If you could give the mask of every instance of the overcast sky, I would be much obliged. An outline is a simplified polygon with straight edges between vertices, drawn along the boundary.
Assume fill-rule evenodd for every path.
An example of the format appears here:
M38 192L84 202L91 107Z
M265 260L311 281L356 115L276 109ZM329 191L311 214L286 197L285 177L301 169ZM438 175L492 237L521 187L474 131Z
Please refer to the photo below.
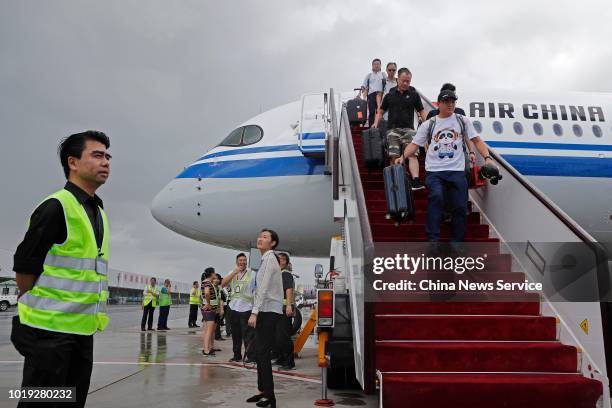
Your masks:
M124 270L191 281L209 264L224 272L232 267L235 252L206 245L181 237L158 224L150 215L149 206L154 195L184 167L216 144L238 124L267 109L298 99L301 94L330 88L344 91L359 86L374 56L412 69L414 86L435 89L443 82L452 81L461 89L495 89L612 91L612 46L612 8L609 1L452 1L420 2L392 1L349 2L269 0L232 2L190 1L47 1L3 0L0 4L0 122L2 146L0 152L0 276L10 273L10 256L22 238L29 213L43 197L63 186L64 180L55 149L60 138L85 129L103 130L111 137L112 171L108 184L99 190L112 222L111 266ZM297 272L311 279L313 260L296 260Z

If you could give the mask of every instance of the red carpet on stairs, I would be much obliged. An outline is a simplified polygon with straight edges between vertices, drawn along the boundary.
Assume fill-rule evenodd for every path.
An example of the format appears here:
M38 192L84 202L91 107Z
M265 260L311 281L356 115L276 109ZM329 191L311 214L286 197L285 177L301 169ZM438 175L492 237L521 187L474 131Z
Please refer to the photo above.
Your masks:
M594 408L603 391L601 382L584 377L579 372L580 354L574 346L561 344L557 339L557 321L556 317L540 316L540 297L533 293L522 293L518 299L514 296L513 301L444 303L420 302L381 302L375 304L375 367L382 373L381 394L383 407L438 408L481 408L488 407L523 408ZM386 206L382 170L368 170L363 166L360 129L353 130L353 140L358 160L372 233L375 242L426 242L425 227L427 204L427 190L415 192L416 217L413 224L406 223L396 227L392 221L386 219ZM509 255L492 254L485 272L501 276L506 280L519 282L524 278L524 274L511 272L512 261ZM472 212L468 217L468 230L466 236L468 242L499 242L491 237L488 225L481 224L480 213ZM441 240L448 240L450 232L448 226L442 225ZM420 177L424 181L425 170L421 162Z

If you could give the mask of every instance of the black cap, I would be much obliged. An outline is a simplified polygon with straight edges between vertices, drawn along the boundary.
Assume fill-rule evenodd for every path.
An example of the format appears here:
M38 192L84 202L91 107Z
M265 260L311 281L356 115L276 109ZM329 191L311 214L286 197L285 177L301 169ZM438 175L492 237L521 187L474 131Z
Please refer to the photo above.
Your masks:
M446 99L451 99L456 100L458 99L455 93L455 92L452 91L448 89L441 91L438 97L438 102L442 101Z

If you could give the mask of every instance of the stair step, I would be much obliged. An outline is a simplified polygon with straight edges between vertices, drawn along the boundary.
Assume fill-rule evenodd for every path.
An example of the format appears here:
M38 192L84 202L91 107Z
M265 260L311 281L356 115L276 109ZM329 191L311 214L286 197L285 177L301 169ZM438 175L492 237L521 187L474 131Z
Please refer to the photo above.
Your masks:
M546 316L398 316L384 316L376 315L376 340L475 340L498 341L555 341L557 336L556 317Z
M427 238L423 236L413 237L408 238L404 237L379 235L373 234L373 238L374 242L379 243L384 243L413 242L427 242ZM469 241L472 242L478 242L495 243L499 242L499 238L470 238ZM450 242L450 237L441 237L440 242Z
M426 237L425 224L401 224L397 227L390 222L384 223L374 223L370 223L373 234L378 236L383 235L389 237ZM466 230L466 239L473 238L488 238L489 234L489 226L487 225L474 224L469 226ZM440 229L440 237L449 237L451 233L451 229L449 225L443 224Z
M573 373L578 371L578 356L576 347L554 342L399 342L376 341L376 368L381 371L408 371L425 372L429 371L444 372L548 372Z
M383 223L387 222L392 223L394 222L386 218L387 211L385 210L368 211L368 215L370 223ZM481 224L480 213L478 212L473 212L468 215L467 223L471 225L477 224ZM424 211L417 211L415 214L415 218L414 222L417 224L425 224L426 222L427 213Z
M516 408L594 408L603 391L602 382L586 378L577 374L425 374L383 374L383 388L382 403L385 408L406 408L409 404L410 408L489 408L493 407Z
M517 302L518 301L478 302L383 302L375 304L375 314L453 314L476 315L527 315L536 316L540 315L540 298L538 294L527 293L522 295L525 301Z

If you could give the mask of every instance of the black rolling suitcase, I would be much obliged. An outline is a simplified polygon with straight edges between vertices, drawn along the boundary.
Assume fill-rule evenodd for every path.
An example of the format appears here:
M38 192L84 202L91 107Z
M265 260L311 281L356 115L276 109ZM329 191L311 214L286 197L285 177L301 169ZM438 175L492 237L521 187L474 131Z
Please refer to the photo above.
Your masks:
M362 99L358 96L353 99L348 101L346 105L347 113L350 125L355 126L361 125L365 123L367 119L367 101Z
M384 155L383 140L381 134L383 133L377 128L370 128L362 132L362 149L365 166L370 170L376 168L382 168L384 165Z
M387 218L394 219L398 225L405 220L413 220L415 212L410 181L405 169L402 165L393 165L384 168L383 173L384 178L385 194L387 205Z

